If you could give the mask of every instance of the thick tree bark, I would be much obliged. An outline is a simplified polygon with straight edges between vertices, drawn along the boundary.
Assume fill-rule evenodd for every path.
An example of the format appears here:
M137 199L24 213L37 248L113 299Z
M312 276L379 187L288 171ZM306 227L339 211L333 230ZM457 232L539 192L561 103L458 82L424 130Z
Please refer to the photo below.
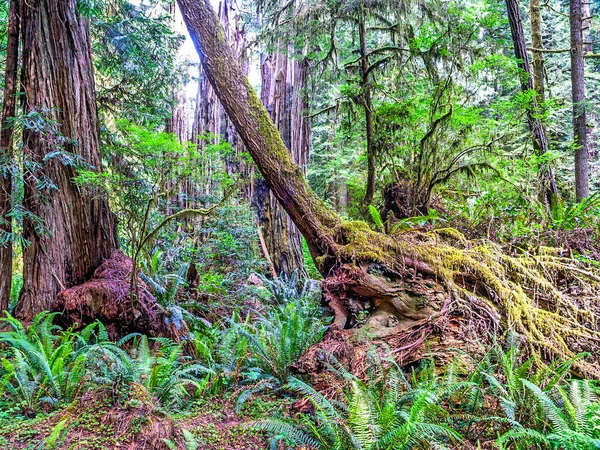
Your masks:
M584 67L584 48L582 27L583 19L582 0L570 0L570 27L571 49L571 76L573 111L573 121L575 152L575 188L577 202L589 196L589 176L585 96Z
M506 0L508 16L514 48L515 57L519 60L518 66L522 70L521 79L521 88L523 92L534 90L534 77L531 71L521 16L519 6L519 0ZM539 117L539 99L534 97L532 105L527 108L527 116L528 126L533 138L533 144L534 150L538 155L542 155L549 150L549 143L542 123ZM553 196L557 194L557 189L553 173L550 167L544 165L539 168L539 173L542 186L540 194L546 205L548 212Z
M21 16L23 53L22 86L24 93L24 114L40 114L57 123L64 140L55 135L44 134L34 129L26 128L23 133L23 151L26 158L36 164L33 176L51 180L57 189L41 190L33 177L28 176L25 186L24 205L29 212L41 220L46 230L41 230L39 224L28 217L23 222L23 236L31 243L23 250L24 286L16 310L16 316L28 320L40 311L53 308L58 291L86 282L104 259L109 257L117 247L116 227L106 199L92 197L73 182L76 170L53 152L58 150L66 152L97 170L101 168L99 152L99 125L97 115L88 21L76 15L76 0L39 0L35 2L22 1Z
M12 219L9 215L12 207L12 179L10 167L13 161L12 153L13 139L13 128L10 124L9 119L15 116L16 106L19 47L19 7L18 0L10 0L7 49L6 57L5 82L2 115L2 128L0 132L0 164L5 165L0 171L0 237L3 235L7 236L5 243L0 245L0 312L7 310L9 305L12 280L12 254L13 250L11 234L12 234Z
M269 112L271 120L275 123L294 162L304 169L308 155L310 133L306 116L307 104L305 90L306 68L301 61L287 57L295 52L291 47L286 55L280 52L263 59L261 66L262 82L262 101ZM268 251L277 274L299 271L301 276L306 276L302 246L302 235L286 212L268 188L264 180L257 180L253 201Z

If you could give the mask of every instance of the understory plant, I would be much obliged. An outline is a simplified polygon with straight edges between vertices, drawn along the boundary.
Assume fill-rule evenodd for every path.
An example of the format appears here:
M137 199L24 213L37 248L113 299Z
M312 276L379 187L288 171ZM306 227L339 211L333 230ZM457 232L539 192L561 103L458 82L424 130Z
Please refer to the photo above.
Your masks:
M10 327L9 331L0 332L0 342L9 347L1 361L2 367L0 386L0 393L11 397L26 410L33 411L42 403L53 406L61 402L71 401L80 393L87 381L87 356L94 346L106 338L105 330L100 323L93 323L77 333L69 329L63 330L52 322L58 314L43 312L36 316L28 327L7 313L1 321Z
M0 342L8 346L1 360L2 366L0 373L0 394L16 401L24 412L34 413L42 403L53 407L73 401L86 389L101 386L126 387L125 392L133 385L141 386L164 406L174 406L203 386L204 367L192 362L184 356L181 345L164 338L155 338L150 342L146 336L130 335L117 342L111 342L103 325L97 321L80 330L64 329L53 323L60 314L43 312L37 315L28 327L10 315L1 320L12 328L8 331L0 332Z
M249 354L244 377L246 385L238 399L238 409L253 393L266 389L278 389L285 385L291 374L291 367L304 353L312 345L320 341L326 329L323 309L316 301L316 290L311 290L308 280L300 287L295 273L272 281L264 280L265 286L270 293L261 311L256 311L244 322L231 322L232 328L247 341Z
M541 411L544 422L538 429L518 427L503 434L496 442L501 449L530 449L534 448L547 449L576 450L594 450L600 448L600 402L596 394L592 392L589 381L573 380L563 386L558 385L548 392L544 391L530 381L522 379L523 384L527 391L531 393Z
M283 441L290 445L302 445L319 449L375 450L384 449L448 448L461 442L463 437L453 428L451 415L442 403L457 390L469 388L469 384L432 382L433 377L407 379L398 365L390 358L380 359L375 355L364 379L360 379L338 364L333 363L331 369L345 380L345 386L338 398L330 398L317 391L311 385L292 377L285 388L309 401L314 409L314 415L301 415L293 419L265 419L245 424L248 428L265 431L272 436L273 442Z

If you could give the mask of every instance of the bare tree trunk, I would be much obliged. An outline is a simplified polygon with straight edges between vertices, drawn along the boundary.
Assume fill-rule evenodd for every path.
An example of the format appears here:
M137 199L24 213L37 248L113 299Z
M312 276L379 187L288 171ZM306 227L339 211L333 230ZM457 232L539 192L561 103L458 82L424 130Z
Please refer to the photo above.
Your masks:
M12 207L12 179L10 166L13 162L12 150L13 142L13 129L8 120L15 116L16 108L19 44L19 25L18 0L10 0L7 50L6 57L5 82L2 115L2 128L0 132L0 164L5 165L0 171L0 238L6 235L6 240L0 246L0 312L7 310L9 305L12 280L12 254L13 250L12 239L12 219L9 215Z
M523 92L534 90L534 77L530 67L518 0L506 0L509 21L514 48L515 55L519 61L519 67L523 72L521 80L521 88ZM534 97L532 105L527 108L527 114L528 126L533 138L533 147L537 155L542 155L549 150L548 140L542 123L539 117L539 112L538 99ZM557 189L553 173L550 167L543 165L539 169L539 174L542 185L540 191L540 195L544 202L548 213L550 213L550 205L552 201L552 197L557 194Z
M583 44L582 26L583 22L582 0L570 0L570 26L571 48L571 76L573 111L573 120L575 151L575 188L577 202L589 196L589 177L587 137L585 94Z
M24 285L16 310L17 317L28 320L40 311L52 309L58 292L85 282L104 259L109 257L118 246L114 220L105 198L94 198L73 183L73 179L77 173L73 166L65 164L56 151L68 152L68 158L74 158L98 170L102 167L99 155L99 126L97 114L89 29L89 23L76 14L76 0L39 0L35 2L22 1L21 16L23 53L22 87L24 91L24 114L40 114L57 123L64 140L60 136L43 134L33 129L26 128L23 133L23 151L27 159L38 165L34 172L37 177L51 180L57 189L41 190L35 179L27 178L25 186L24 205L29 212L41 220L46 230L42 230L39 223L28 217L24 220L23 235L31 243L23 250Z

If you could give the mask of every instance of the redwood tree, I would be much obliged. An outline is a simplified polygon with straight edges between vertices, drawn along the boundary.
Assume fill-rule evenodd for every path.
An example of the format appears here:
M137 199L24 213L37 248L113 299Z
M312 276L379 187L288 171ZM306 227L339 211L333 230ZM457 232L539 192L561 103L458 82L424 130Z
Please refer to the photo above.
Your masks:
M309 122L306 116L307 102L305 90L306 86L307 69L306 62L298 59L294 49L290 46L287 52L281 50L263 59L261 66L262 84L261 100L269 112L270 117L278 129L286 146L290 152L292 161L304 169L308 160L310 132ZM268 188L264 180L257 180L253 201L273 268L277 274L288 273L298 270L301 275L306 275L302 246L302 236L292 220Z
M116 227L106 199L92 196L73 182L78 170L68 160L100 170L99 132L88 20L78 15L76 11L77 0L39 0L21 2L21 19L23 55L21 85L24 94L23 107L25 116L41 118L47 128L57 128L61 136L51 129L41 130L26 126L23 132L23 151L32 172L25 180L24 205L29 214L23 222L23 236L30 244L23 250L24 284L15 314L20 318L31 319L37 312L52 308L59 291L82 283L91 277L94 271L117 247ZM45 190L37 180L48 180L55 186Z
M18 0L11 0L9 12L7 51L6 60L4 95L2 114L2 128L0 132L0 162L3 166L0 171L0 236L4 242L0 244L0 312L8 309L10 297L12 274L12 219L9 215L12 207L12 179L10 166L12 162L13 129L8 119L15 117L16 104L19 45L19 27Z

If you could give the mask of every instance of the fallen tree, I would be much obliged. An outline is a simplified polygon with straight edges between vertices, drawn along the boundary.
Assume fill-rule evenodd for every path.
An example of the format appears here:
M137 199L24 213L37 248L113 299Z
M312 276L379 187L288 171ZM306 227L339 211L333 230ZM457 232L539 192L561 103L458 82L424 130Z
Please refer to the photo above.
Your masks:
M345 222L324 205L308 185L300 168L293 163L276 127L234 59L209 0L178 0L185 22L199 52L204 70L218 97L271 190L305 237L315 263L325 278L323 285L324 296L335 314L335 327L351 328L362 311L370 314L365 326L369 334L391 342L397 355L405 361L427 340L435 336L441 341L451 334L451 343L472 341L474 332L482 338L509 329L520 333L530 347L548 357L570 357L583 350L598 355L600 336L598 329L600 272L571 258L562 258L549 249L541 249L534 254L508 254L496 244L482 241L469 241L453 229L386 235L372 231L365 222ZM596 356L578 362L578 369L589 375L600 375Z

